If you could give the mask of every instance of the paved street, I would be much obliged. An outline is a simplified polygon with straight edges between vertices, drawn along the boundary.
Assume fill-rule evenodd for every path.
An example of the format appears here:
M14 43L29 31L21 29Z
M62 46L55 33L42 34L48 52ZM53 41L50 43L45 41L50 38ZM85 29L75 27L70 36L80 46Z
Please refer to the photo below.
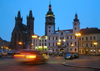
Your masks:
M64 62L71 65L71 64L74 65L81 65L79 66L83 65L88 66L89 65L90 66L91 65L96 67L100 66L100 56L94 57L96 56L88 56L90 57L84 56L80 56L80 59L69 60L65 60L64 57L56 56L54 57L50 57L49 61L47 61L49 62L45 64L33 65L20 64L14 61L16 60L12 58L0 57L0 71L100 71L100 70L96 69L84 68L77 67L65 66L60 63ZM92 60L97 60L94 62L92 62Z

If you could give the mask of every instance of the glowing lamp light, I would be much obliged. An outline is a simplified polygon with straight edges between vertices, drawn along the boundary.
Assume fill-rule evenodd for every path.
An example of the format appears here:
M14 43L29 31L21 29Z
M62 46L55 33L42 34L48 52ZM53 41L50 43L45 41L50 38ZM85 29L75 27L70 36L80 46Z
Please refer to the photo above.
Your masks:
M91 51L92 51L92 50L91 49Z
M71 44L72 47L75 45Z
M67 40L63 39L64 42Z
M61 42L61 39L59 39L59 42Z
M95 45L97 45L97 42L92 43Z
M80 37L81 35L81 33L76 33L75 36Z
M61 45L61 42L57 42L57 45Z
M94 49L94 51L95 51L95 50Z
M35 38L33 39L37 38L37 35L32 35L32 38Z
M19 42L17 43L21 45L22 43L23 42Z

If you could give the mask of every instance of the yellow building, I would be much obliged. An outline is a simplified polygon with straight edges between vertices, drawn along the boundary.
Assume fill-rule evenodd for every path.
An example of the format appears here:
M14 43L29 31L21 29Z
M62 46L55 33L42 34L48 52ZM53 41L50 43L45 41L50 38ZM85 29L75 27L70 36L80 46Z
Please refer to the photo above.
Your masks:
M85 28L87 29L82 29L80 30L81 36L79 39L79 54L83 54L92 55L100 55L100 30L97 28Z

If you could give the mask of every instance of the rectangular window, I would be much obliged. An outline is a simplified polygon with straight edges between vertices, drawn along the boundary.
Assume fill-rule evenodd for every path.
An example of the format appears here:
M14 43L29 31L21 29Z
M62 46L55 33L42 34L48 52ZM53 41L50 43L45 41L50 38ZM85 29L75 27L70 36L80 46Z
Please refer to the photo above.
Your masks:
M88 44L86 44L86 47L88 47Z
M53 45L54 47L54 42Z
M75 38L76 40L76 35Z
M90 40L92 40L92 37L90 37Z
M45 45L46 47L46 42Z
M45 41L46 43L46 40Z
M95 37L94 35L94 39L95 41Z
M44 40L41 41L44 42Z
M69 43L67 41L67 46L69 46Z
M40 41L41 43L41 40Z
M56 39L57 41L57 36Z
M84 40L84 37L82 37L82 40Z
M70 36L70 39L72 39L72 36Z
M68 39L69 39L68 35L67 38Z
M50 47L50 42L49 45Z
M76 43L75 41L75 45L76 47Z
M89 45L92 47L92 44Z
M81 41L81 38L78 39Z
M82 44L82 47L84 47L84 44Z
M86 37L86 40L88 40L88 37Z
M63 32L61 32L61 37L63 34Z
M49 39L50 41L50 36Z

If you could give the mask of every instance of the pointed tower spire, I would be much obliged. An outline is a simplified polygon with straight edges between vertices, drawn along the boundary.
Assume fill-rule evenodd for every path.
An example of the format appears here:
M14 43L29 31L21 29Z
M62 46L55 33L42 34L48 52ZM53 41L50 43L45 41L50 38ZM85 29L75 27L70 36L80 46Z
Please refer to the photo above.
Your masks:
M77 13L76 12L74 22L79 22Z
M49 12L48 10L47 15L53 15L51 4L51 0L49 6Z
M29 17L32 18L32 10L30 10Z
M21 18L20 11L18 11L18 13L17 18Z

